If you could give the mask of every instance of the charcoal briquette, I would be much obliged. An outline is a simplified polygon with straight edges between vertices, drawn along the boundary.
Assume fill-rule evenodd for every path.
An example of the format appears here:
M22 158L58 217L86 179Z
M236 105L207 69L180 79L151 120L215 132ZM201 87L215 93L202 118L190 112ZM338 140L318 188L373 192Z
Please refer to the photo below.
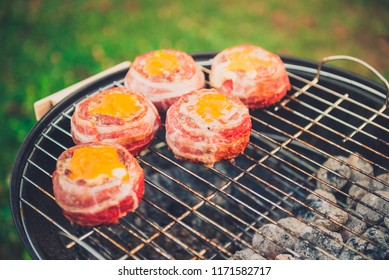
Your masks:
M335 190L318 180L317 183L317 187L321 189L331 192L336 192L336 189L340 189L344 187L347 183L347 182L351 175L351 171L349 167L345 164L338 161L338 159L347 162L347 158L343 157L342 155L337 158L329 158L318 171L317 174L318 179L322 180L335 188ZM324 167L328 168L330 170L326 170Z
M252 243L253 247L259 250L260 254L269 259L274 259L278 254L286 253L288 248L294 248L297 241L296 238L291 235L283 229L278 226L274 224L266 224L261 227L261 233L256 233L253 238ZM269 238L275 241L274 242L268 239Z
M255 251L249 248L247 248L240 251L235 252L234 256L236 259L243 260L265 260L267 259L257 253L255 253Z
M362 197L361 201L370 206L370 208L360 203L359 202L356 208L356 212L361 216L366 219L370 222L374 224L378 224L383 221L384 217L379 211L389 216L389 202L383 199L372 193L368 193ZM377 191L376 193L381 195L389 200L389 191Z

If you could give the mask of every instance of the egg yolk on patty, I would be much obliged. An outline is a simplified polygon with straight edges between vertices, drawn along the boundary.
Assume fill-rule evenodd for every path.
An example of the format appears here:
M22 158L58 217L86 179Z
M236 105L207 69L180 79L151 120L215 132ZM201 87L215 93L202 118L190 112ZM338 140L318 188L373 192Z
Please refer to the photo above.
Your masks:
M157 51L152 55L150 56L145 59L145 72L152 75L161 75L167 72L169 73L174 72L180 69L180 66L178 58L176 55L163 51Z
M129 180L129 175L125 165L119 159L117 150L113 147L104 147L106 146L94 147L89 146L87 147L83 147L75 150L68 166L68 170L70 171L70 178L74 180L78 179L91 180L103 175L104 177L113 178L115 177L124 180Z
M228 99L226 95L217 93L219 94L205 94L200 97L197 102L196 107L196 112L205 122L209 123L216 119L221 118L225 112L231 110L233 106Z
M100 102L95 107L90 109L89 113L93 114L97 114L106 115L123 119L132 117L133 115L141 109L141 107L138 103L138 96L134 94L126 94L117 92L113 92L105 95L101 98Z
M264 60L260 58L256 55L255 51L250 49L245 49L242 51L237 51L230 53L227 57L227 58L229 62L228 66L228 70L235 71L233 70L237 70L246 71L255 70L262 66L267 67L271 66L272 62L268 60Z

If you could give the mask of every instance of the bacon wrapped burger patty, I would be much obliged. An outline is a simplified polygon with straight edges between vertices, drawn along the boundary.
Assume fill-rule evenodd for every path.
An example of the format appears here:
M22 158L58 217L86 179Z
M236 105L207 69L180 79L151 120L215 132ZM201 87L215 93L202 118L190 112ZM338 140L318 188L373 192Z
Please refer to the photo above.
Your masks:
M210 83L212 87L225 91L231 92L233 95L238 96L245 105L250 108L257 108L266 107L280 101L291 87L286 71L285 67L280 57L275 54L256 46L248 45L242 45L226 49L216 55L211 64Z
M88 97L78 104L71 119L71 134L74 141L77 144L96 142L118 143L124 146L131 153L135 155L148 146L155 136L161 125L161 119L154 105L141 94L134 92L122 87L115 87Z
M184 95L168 109L166 117L166 141L176 158L186 160L197 163L202 163L208 166L212 166L216 161L233 159L243 152L248 144L250 136L252 125L248 109L236 96L213 89L200 89Z
M128 213L134 211L138 206L142 198L144 191L144 172L135 159L125 148L118 144L106 143L90 143L72 147L66 150L59 156L56 167L52 177L54 194L57 204L62 208L64 216L71 221L83 226L95 226L105 224L114 224Z
M155 50L136 57L133 62L125 78L125 86L129 89L144 94L157 108L160 112L164 112L182 95L205 86L205 78L204 74L191 56L182 51L167 49Z

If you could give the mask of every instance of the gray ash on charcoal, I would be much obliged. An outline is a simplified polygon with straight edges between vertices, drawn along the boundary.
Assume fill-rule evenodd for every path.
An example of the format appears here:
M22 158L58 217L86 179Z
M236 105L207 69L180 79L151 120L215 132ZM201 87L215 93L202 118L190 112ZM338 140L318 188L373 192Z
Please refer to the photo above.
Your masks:
M299 205L295 210L296 215L302 218L307 221L323 227L331 231L338 231L342 225L346 223L348 219L348 214L336 205L336 199L333 194L321 189L317 189L314 194L307 195L306 204L316 210L316 212L303 205ZM325 198L334 203L334 205L326 201L317 195L320 195Z
M342 246L337 241L342 241L342 236L338 233L332 232L321 226L315 228L304 223L293 217L289 217L280 220L279 223L280 224L291 229L296 235L300 237L294 245L294 251L300 255L300 258L307 259L331 259L331 257L324 254L319 250L317 248L313 248L314 245L322 249L332 256L336 256L340 251ZM332 236L329 239L327 235ZM309 241L310 243L305 242Z
M384 222L384 224L389 231L389 218L387 217L385 217Z
M347 183L351 175L351 171L350 167L339 161L341 160L347 162L348 158L341 156L337 158L330 158L322 164L324 166L320 168L317 173L318 180L317 183L317 187L326 191L331 192L336 192L336 189L340 189L344 187ZM327 186L330 185L335 188Z
M261 232L254 234L252 245L265 257L269 259L274 259L278 255L288 253L288 249L293 249L297 241L296 237L293 236L289 233L277 225L273 224L265 224L260 228Z
M340 156L329 158L317 172L317 189L307 195L302 204L296 202L292 212L297 217L288 217L278 220L277 224L263 225L258 233L254 235L252 245L261 252L262 256L268 259L329 259L333 258L355 260L368 258L380 260L389 259L389 173L375 175L373 166L359 155L355 154L348 157ZM280 226L290 229L291 234L284 230ZM332 188L319 181L321 180L332 186ZM347 193L350 197L343 194L337 190ZM274 242L269 241L266 237L272 238Z
M274 224L266 224L260 228L261 233L256 233L253 238L252 243L253 247L259 250L260 254L265 257L269 259L274 259L278 254L288 253L287 249L294 248L297 241L295 237L290 234L280 227Z
M347 240L346 244L352 248L372 259L380 260L384 260L389 258L389 236L381 231L375 228L369 228L361 235L363 236L374 242L374 243L368 241L358 236L354 236ZM346 247L344 247L340 255L338 259L351 260L365 259L361 255ZM377 245L373 244L376 243Z
M252 244L254 248L260 252L260 255L268 259L333 259L340 253L342 246L336 241L342 241L342 236L338 233L332 232L322 227L315 229L293 217L279 219L278 225L271 224L267 224L261 227L259 232L254 235ZM243 259L250 259L251 255L244 255L243 252L254 252L241 250L235 253L236 258ZM291 234L284 230L279 225L289 229L294 234ZM327 254L323 253L320 249L314 248L316 246L327 252ZM327 238L326 234L331 236L331 238Z
M366 160L362 159L360 155L356 154L357 155L350 155L346 160L346 162L353 166L349 169L351 170L350 179L355 182L366 180L370 181L372 176L374 175L374 169L372 165L368 162Z
M304 223L293 217L289 217L280 220L278 223L290 229L299 237L294 245L293 250L303 259L331 259L331 256L335 256L339 253L342 247L337 241L342 241L342 236L338 233L332 232L321 226L315 228ZM316 246L327 252L330 256L327 256L318 249L312 246ZM332 236L329 239L327 235ZM305 242L307 241L311 243Z
M340 157L347 165L332 159L323 165L344 177L326 174L322 169L317 172L316 176L333 185L335 190L321 186L317 182L317 189L307 195L302 201L307 207L296 202L292 211L295 217L276 218L276 224L270 223L262 224L256 233L241 236L247 243L251 242L251 248L238 247L239 242L228 239L230 235L225 233L195 213L191 213L181 221L188 229L145 202L141 204L139 212L144 218L152 216L161 228L171 223L175 224L167 231L173 238L161 234L154 242L176 259L186 259L194 257L189 251L177 243L176 238L196 252L204 252L204 258L222 259L230 257L209 245L208 240L212 240L217 244L230 244L228 249L235 253L231 259L250 260L275 259L358 259L364 257L350 249L351 248L373 259L388 259L389 217L389 204L379 195L389 199L387 185L387 174L381 174L375 180L369 164L359 159ZM191 174L180 168L165 166L164 159L158 159L162 161L151 164L168 175L168 177L151 168L145 167L147 182L145 198L159 206L174 217L178 217L189 210L181 202L191 207L200 203L204 203L199 210L207 219L214 221L222 227L238 235L244 230L231 225L231 217L217 210L192 193L187 188L205 197L217 192L219 188L229 181L220 176L208 176L209 170L202 166L181 162L180 165L190 170ZM245 214L244 206L228 200L224 195L217 195L211 200L226 210L238 216ZM150 236L159 231L136 216L132 222L136 227L143 230L146 236ZM148 260L165 258L152 246L146 246L139 253L139 257L147 256ZM226 174L230 173L228 164L221 164L217 168ZM356 198L348 200L336 190L338 189ZM369 174L372 178L360 172L353 172L353 165L358 169L366 168L365 174ZM224 190L235 197L234 188L229 187ZM196 179L193 174L211 181L209 183ZM190 229L198 231L205 239L195 235ZM373 209L360 204L358 200L370 205ZM353 215L348 214L342 207L346 207ZM173 195L177 200L169 198L167 194ZM136 244L136 240L127 242ZM374 209L378 209L381 213L377 213ZM174 182L173 177L180 183Z
M339 233L333 232L328 230L323 227L318 227L318 229L312 228L314 227L309 227L305 232L301 233L302 240L307 240L312 243L308 245L305 241L301 241L297 244L295 249L297 253L305 259L311 259L315 260L326 259L332 259L337 257L342 248L342 244L336 241L344 241ZM312 247L312 244L313 244L324 251ZM326 234L330 235L332 237L328 237ZM309 249L306 248L309 247Z
M348 193L353 199L347 197L347 203L351 209L355 209L357 207L358 203L365 195L373 193L373 194L379 191L389 191L389 178L388 173L377 175L376 179L364 178L358 181L349 188ZM375 199L372 195L370 198L365 198L365 200Z
M373 190L382 191L389 191L389 173L384 173L379 175L375 178L379 180L373 180L372 182L372 186Z
M366 206L361 203L356 206L356 213L357 213L372 224L381 224L384 220L385 216L389 216L389 191L377 191L374 193L367 193L362 197L361 202L365 202L364 203L369 206ZM381 197L377 196L378 193Z
M234 254L234 258L232 259L245 260L266 260L266 258L261 255L257 253L253 250L249 248L247 248L240 251L238 251Z
M293 255L289 254L279 254L281 255L277 255L275 258L275 260L296 260L296 259Z
M367 189L372 190L372 180L366 179L362 179L356 184L351 185L351 186L348 191L348 194L352 197L347 197L346 202L349 208L351 209L355 209L357 205L359 200L363 198L362 197L368 193Z
M339 232L345 241L354 236L357 234L359 235L363 233L367 228L367 225L362 218L363 217L350 215L349 214L349 218L346 223L345 223L343 228L341 228Z

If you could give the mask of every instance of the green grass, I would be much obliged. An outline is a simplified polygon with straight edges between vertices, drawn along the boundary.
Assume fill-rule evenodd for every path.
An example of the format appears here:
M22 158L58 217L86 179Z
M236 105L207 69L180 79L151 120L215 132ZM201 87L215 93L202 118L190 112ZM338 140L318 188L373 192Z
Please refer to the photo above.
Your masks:
M153 1L112 1L106 0L66 1L15 0L0 2L0 90L2 99L0 104L1 146L0 161L2 165L0 169L0 258L29 258L19 240L11 218L8 199L10 173L18 150L25 137L35 124L33 102L125 60L133 60L136 55L153 49L164 48L176 48L188 52L217 51L233 45L244 43L256 44L279 54L315 60L334 54L347 54L361 58L375 67L385 76L389 77L389 62L387 58L389 51L389 1L335 1L269 1L241 0ZM352 65L352 69L367 75L364 69Z

